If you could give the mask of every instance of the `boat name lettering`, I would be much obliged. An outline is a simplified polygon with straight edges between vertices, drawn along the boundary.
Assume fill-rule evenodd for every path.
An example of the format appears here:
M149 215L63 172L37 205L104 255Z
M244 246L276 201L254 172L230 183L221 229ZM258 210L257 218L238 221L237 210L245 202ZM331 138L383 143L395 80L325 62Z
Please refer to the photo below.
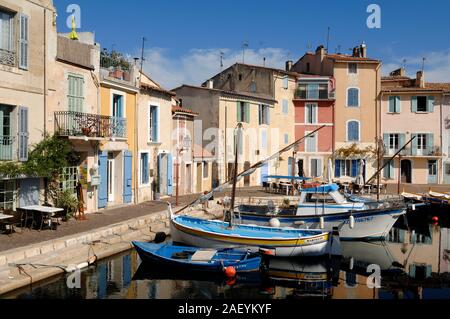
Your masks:
M355 223L364 223L373 221L374 217L365 217L361 218L355 218ZM347 220L343 223L345 224L349 224L349 220Z

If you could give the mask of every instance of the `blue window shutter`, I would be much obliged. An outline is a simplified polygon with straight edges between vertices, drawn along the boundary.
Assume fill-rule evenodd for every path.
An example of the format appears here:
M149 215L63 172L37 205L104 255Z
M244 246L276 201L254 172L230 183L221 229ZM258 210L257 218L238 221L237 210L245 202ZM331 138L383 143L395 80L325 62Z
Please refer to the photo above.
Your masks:
M356 160L352 160L352 170L351 177L356 177L358 173L358 161Z
M428 96L427 99L427 111L431 113L435 112L434 111L434 107L435 97L433 96Z
M390 166L388 165L384 167L383 172L383 177L387 179L389 179L390 178L390 174L389 169L390 171ZM383 167L387 162L387 160L384 160L383 163Z
M19 63L19 68L24 69L28 69L28 57L29 35L29 20L28 16L24 14L20 14L20 31L19 44L20 48Z
M389 113L394 113L395 111L395 107L396 97L394 96L389 96Z
M19 116L18 123L19 121L18 137L19 141L18 142L18 157L19 161L24 162L28 160L28 141L29 137L28 124L28 109L27 107L21 106L18 111Z
M411 99L411 111L412 113L416 113L417 112L418 102L417 96L412 96Z
M427 148L428 152L432 152L434 149L434 134L428 134L426 135L427 137Z
M167 193L169 196L173 195L173 161L172 154L168 153L170 154L166 155L168 156L167 166L168 164L167 171Z
M159 142L159 122L160 124L159 116L158 107L154 107L155 121L154 129L155 137L155 142Z
M398 113L401 113L401 100L400 96L396 96L395 98L396 102L396 110L394 110Z
M341 160L335 160L335 177L338 178L341 176L340 167L341 169Z
M123 198L123 202L126 203L131 203L132 197L132 153L129 151L125 151L124 154L124 173Z
M317 108L319 108L315 105L313 105L312 108L312 116L313 122L315 125L318 121L317 114Z
M283 98L282 105L282 111L284 114L288 114L289 113L289 109L288 100L284 99Z
M98 208L102 208L106 207L108 199L107 180L107 165L108 153L106 152L100 152L99 155L99 162L98 164L99 166L100 184L98 188Z
M411 138L415 137L413 141L412 142L412 155L417 155L418 142L417 139L417 134L413 133L412 135L411 133Z
M149 182L149 160L148 153L143 153L142 156L142 184L148 184Z
M359 141L359 123L356 121L351 121L346 125L348 126L347 131L348 129L348 141Z
M352 88L348 90L348 106L351 107L358 107L359 105L359 90L355 88Z
M291 176L293 175L292 172L293 167L294 163L294 158L290 157L288 159L288 171L287 176Z
M322 159L317 159L317 173L318 177L322 176L323 174L323 170Z

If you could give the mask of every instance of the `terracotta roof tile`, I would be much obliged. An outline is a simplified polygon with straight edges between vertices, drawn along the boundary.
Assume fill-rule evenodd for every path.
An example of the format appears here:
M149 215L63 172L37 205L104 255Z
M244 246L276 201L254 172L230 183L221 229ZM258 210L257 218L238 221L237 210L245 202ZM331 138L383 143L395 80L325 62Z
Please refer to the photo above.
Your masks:
M173 96L174 96L176 95L177 94L171 91L166 90L160 87L155 86L146 84L145 83L141 83L141 88L144 89L151 90L167 94Z
M185 108L178 106L172 106L172 113L182 113L191 114L189 115L196 116L200 114L198 113L193 111L193 110Z

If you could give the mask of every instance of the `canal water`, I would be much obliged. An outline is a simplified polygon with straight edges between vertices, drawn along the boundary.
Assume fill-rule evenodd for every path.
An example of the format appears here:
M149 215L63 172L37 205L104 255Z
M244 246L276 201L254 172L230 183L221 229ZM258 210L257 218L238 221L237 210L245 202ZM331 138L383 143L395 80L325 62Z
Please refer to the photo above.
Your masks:
M267 260L265 272L240 276L233 280L226 280L223 276L211 277L179 272L171 272L142 264L135 251L130 251L102 261L82 272L80 277L79 288L69 288L67 276L61 276L12 293L2 298L38 299L45 298L72 299L225 299L273 299L310 298L333 299L450 299L450 225L449 218L450 212L442 211L438 208L424 208L418 211L408 213L407 217L399 220L384 242L342 242L343 257L339 259L305 259ZM376 276L379 269L381 276Z

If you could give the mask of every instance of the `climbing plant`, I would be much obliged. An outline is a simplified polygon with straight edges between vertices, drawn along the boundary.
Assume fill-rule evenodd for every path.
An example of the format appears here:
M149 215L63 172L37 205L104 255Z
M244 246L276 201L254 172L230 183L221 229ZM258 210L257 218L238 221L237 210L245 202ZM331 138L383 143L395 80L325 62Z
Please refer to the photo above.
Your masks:
M342 147L336 150L334 154L334 158L348 159L355 158L371 158L376 156L376 151L374 147L370 146L363 148L359 148L357 144L355 143L348 146Z

